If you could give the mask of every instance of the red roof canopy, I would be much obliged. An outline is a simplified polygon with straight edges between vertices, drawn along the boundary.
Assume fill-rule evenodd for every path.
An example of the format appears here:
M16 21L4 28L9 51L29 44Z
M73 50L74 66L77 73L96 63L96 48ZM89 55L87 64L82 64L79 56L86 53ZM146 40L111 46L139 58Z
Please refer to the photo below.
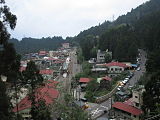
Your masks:
M91 79L89 78L80 78L79 82L83 83L87 83L90 82Z
M143 113L143 111L139 109L134 107L121 102L116 102L111 106L120 110L122 110L126 112L131 113L133 115L137 115L138 116Z
M115 66L124 67L124 68L128 67L126 64L118 62L112 62L105 64L105 65L109 67L111 66Z
M55 87L51 85L54 83L49 83L51 84L46 84L44 87L40 88L37 89L35 94L36 96L36 101L38 101L40 99L44 99L46 104L47 105L53 103L54 99L58 98L59 92L53 88ZM28 96L27 96L19 102L18 107L18 111L20 111L31 107L31 101L30 101ZM14 106L13 112L17 112L17 108L15 107Z
M40 70L40 74L45 74L49 75L53 74L54 71L50 69L45 69L47 70Z

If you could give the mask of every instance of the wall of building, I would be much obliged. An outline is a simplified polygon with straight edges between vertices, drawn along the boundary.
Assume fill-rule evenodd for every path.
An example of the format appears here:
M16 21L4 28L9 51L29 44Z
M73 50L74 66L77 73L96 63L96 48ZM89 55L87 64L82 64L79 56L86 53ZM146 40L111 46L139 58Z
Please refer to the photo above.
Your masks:
M108 73L120 73L124 71L124 68L122 67L116 66L112 66L110 67L109 68L109 69Z

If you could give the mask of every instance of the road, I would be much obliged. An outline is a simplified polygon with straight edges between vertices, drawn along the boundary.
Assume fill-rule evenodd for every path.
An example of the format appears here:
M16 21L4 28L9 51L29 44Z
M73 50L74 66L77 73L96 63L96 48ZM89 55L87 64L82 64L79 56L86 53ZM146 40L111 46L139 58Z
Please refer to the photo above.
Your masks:
M87 110L90 114L90 117L93 119L97 118L102 115L106 113L107 115L108 113L108 112L111 108L112 100L110 97L108 100L104 102L93 107L88 108Z
M140 57L140 70L139 71L135 70L134 75L125 86L124 89L126 89L130 86L134 86L143 74L146 70L145 66L146 60L146 52L143 50L139 49Z
M65 78L61 75L59 75L57 79L60 83L60 89L62 93L65 92L66 94L66 92L70 93L71 91L70 92L71 88L72 77L73 77L78 73L81 71L81 67L78 63L77 65L77 61L76 48L75 48L69 53L70 61L68 68L69 73L68 74L66 78ZM63 99L63 94L61 94L61 95Z

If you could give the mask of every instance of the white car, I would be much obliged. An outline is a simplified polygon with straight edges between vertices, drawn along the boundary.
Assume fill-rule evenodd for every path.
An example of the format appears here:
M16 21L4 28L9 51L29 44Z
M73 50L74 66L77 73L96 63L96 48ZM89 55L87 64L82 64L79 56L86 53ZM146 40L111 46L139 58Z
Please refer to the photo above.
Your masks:
M121 90L123 86L119 85L117 89L118 90L120 91Z
M137 71L140 71L142 69L139 67L138 66Z
M123 80L122 83L125 84L128 82L125 80Z
M129 80L129 78L125 78L124 80Z

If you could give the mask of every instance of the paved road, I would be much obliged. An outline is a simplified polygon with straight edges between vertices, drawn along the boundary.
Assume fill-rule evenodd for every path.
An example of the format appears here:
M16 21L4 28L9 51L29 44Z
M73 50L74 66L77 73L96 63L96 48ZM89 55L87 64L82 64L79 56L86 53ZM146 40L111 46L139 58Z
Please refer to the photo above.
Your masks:
M77 65L77 60L76 49L74 49L69 53L70 61L68 69L69 73L65 79L62 75L60 75L58 76L58 80L61 84L61 88L65 91L66 91L70 92L71 88L72 77L73 77L78 73L81 71L81 67L78 63Z
M145 51L140 49L139 51L140 55L140 70L139 71L135 70L134 75L129 81L124 88L125 89L126 89L130 86L134 86L143 74L146 70L145 66L146 60L146 52Z
M104 112L107 112L106 114L108 114L108 111L109 110L111 109L111 104L112 104L111 100L113 99L109 98L108 100L104 102L93 107L87 109L87 110L90 114L90 117L93 119L97 118L102 115L106 113Z

